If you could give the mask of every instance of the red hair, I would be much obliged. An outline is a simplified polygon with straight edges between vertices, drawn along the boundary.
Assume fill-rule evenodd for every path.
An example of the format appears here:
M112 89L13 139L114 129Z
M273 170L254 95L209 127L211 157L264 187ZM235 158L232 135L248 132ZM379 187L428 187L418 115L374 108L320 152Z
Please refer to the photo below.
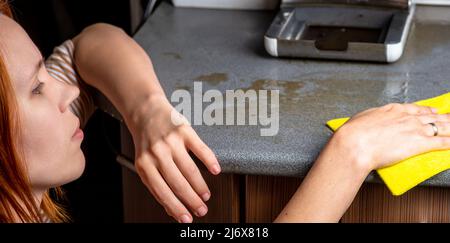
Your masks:
M37 204L32 192L32 189L24 161L24 157L19 145L20 131L18 112L18 106L12 82L7 70L5 62L0 51L0 222L43 222L47 218L54 222L66 222L68 218L60 206L53 202L48 192L44 195L40 205ZM0 0L0 13L12 18L12 13L7 1ZM61 190L56 187L56 195L61 195Z

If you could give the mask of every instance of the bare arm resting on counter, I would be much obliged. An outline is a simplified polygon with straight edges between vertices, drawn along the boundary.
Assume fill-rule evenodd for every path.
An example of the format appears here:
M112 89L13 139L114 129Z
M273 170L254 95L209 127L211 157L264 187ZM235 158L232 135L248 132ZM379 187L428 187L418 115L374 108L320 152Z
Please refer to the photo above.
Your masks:
M180 222L191 222L193 218L188 210L199 216L205 215L207 211L205 202L210 198L210 192L194 163L187 153L190 149L203 161L211 173L216 174L220 173L220 167L212 151L203 143L189 125L173 126L170 118L173 108L167 100L154 72L150 58L133 40L120 30L109 25L99 24L88 28L73 40L75 45L75 60L78 71L84 81L104 93L121 113L132 134L136 149L136 168L143 182L171 216ZM377 108L370 109L355 116L335 133L290 201L275 222L338 222L350 205L367 175L374 169L387 166L417 154L433 150L450 149L450 115L437 115L434 109L410 104L392 104ZM439 136L434 136L433 127L428 123L435 123L439 129Z
M141 47L121 30L110 25L104 24L97 24L87 28L79 35L73 39L74 45L74 57L77 70L84 81L102 92L120 112L133 137L136 150L135 167L143 182L170 215L180 222L192 222L193 218L189 210L199 217L204 216L208 210L205 203L211 196L210 192L196 165L187 152L192 151L206 166L212 174L219 174L221 170L218 162L214 154L201 140L192 128L187 124L176 126L171 122L171 113L174 109L168 101L160 85L149 57Z
M321 153L301 185L294 195L275 221L276 222L338 222L352 202L364 180L372 170L388 166L394 163L413 156L430 151L450 149L450 115L438 115L435 109L411 104L391 104L378 108L373 108L358 114L337 131ZM435 136L433 126L429 123L433 123L438 127L439 134Z

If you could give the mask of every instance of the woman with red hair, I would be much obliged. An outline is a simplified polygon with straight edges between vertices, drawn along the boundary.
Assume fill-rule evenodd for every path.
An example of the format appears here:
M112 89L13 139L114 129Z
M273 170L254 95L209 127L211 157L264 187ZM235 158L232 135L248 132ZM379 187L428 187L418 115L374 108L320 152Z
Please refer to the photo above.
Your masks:
M81 34L57 47L46 61L23 29L11 17L11 11L6 1L0 1L0 118L0 222L62 222L68 219L63 210L54 203L49 196L49 191L78 178L84 170L85 160L80 145L84 135L81 129L94 109L87 85L92 86L103 92L119 111L132 134L136 149L135 166L143 182L171 216L180 222L192 222L193 216L202 217L207 213L208 209L205 203L211 196L209 189L188 152L192 151L205 165L211 173L217 174L222 171L214 154L201 140L188 123L174 124L171 119L174 109L166 98L155 74L150 59L143 49L121 30L111 25L97 24L86 28Z
M85 160L80 147L83 136L82 128L93 109L93 104L87 85L93 86L104 94L120 112L132 134L136 150L135 167L144 184L170 215L179 222L187 223L193 221L193 215L203 217L208 211L206 204L211 194L196 165L187 152L192 151L205 165L212 174L220 173L221 169L215 155L201 140L187 122L173 124L172 120L174 109L166 98L154 72L150 58L140 46L118 28L103 23L88 27L81 34L57 47L52 55L45 60L23 29L11 17L11 12L6 2L0 1L0 95L0 222L66 222L68 218L64 211L49 197L49 192L62 185L78 178L84 170ZM450 115L439 115L431 108L408 104L391 104L386 106L365 111L355 116L335 133L316 161L298 190L278 218L276 222L337 222L349 206L369 172L417 154L433 150L450 149Z

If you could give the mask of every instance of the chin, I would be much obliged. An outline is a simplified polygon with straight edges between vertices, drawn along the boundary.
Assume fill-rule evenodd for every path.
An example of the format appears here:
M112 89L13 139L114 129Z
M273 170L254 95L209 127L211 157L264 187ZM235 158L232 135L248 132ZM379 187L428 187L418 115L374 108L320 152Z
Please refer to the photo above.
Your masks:
M70 166L67 166L65 171L63 175L61 175L60 179L57 184L53 187L58 187L67 184L76 180L81 177L84 171L85 167L85 158L82 152L81 151L79 156L75 156L78 158L72 158L70 162Z
M73 162L74 165L73 170L70 177L68 182L65 183L65 184L73 181L81 177L85 169L85 165L86 165L84 154L81 152L80 158Z
M57 166L51 168L55 169L47 169L44 171L35 171L31 176L31 183L34 190L47 190L51 188L59 187L66 184L76 180L83 174L85 167L85 159L84 155L80 149L80 152L73 155L66 159L58 159L64 163L58 162Z

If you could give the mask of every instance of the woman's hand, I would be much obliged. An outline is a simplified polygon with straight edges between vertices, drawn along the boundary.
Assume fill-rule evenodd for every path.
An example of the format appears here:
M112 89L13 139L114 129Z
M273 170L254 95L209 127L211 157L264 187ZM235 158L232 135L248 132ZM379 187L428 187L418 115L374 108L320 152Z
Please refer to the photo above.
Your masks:
M297 191L275 221L278 222L338 222L352 202L362 184L371 170L387 166L415 155L434 150L450 149L450 115L438 115L432 108L409 104L391 104L378 108L374 108L357 114L337 131L322 152ZM439 131L439 135L435 137L433 127L428 123L435 123Z
M220 166L214 154L201 140L190 126L186 124L176 125L171 122L171 116L174 109L166 98L154 71L152 63L148 55L135 41L119 28L106 24L96 24L87 28L73 40L75 48L74 57L77 69L84 81L99 90L108 98L121 114L132 134L136 150L135 166L142 180L154 196L164 207L168 213L180 222L192 222L192 217L187 208L198 216L204 216L207 212L207 208L204 202L210 198L210 192L196 165L187 152L192 151L206 166L211 173L216 174L220 173Z
M205 165L212 174L216 175L220 173L221 169L214 154L202 141L187 121L176 124L172 122L174 114L178 114L168 101L164 95L155 95L149 99L146 105L142 105L134 115L129 126L135 145L135 167L143 182L157 200L165 209L167 213L179 222L187 223L192 222L193 218L188 209L189 209L198 217L204 216L208 210L205 202L209 200L211 194L198 168L187 152L192 151Z
M385 106L377 108L373 108L360 113L353 117L344 125L339 129L333 138L338 140L338 146L344 147L344 150L358 159L358 163L369 170L385 167L418 154L436 150L450 149L450 115L438 115L436 111L429 107L420 106L412 104L390 104ZM437 127L439 131L438 136L434 136L434 130L430 123L434 123Z

